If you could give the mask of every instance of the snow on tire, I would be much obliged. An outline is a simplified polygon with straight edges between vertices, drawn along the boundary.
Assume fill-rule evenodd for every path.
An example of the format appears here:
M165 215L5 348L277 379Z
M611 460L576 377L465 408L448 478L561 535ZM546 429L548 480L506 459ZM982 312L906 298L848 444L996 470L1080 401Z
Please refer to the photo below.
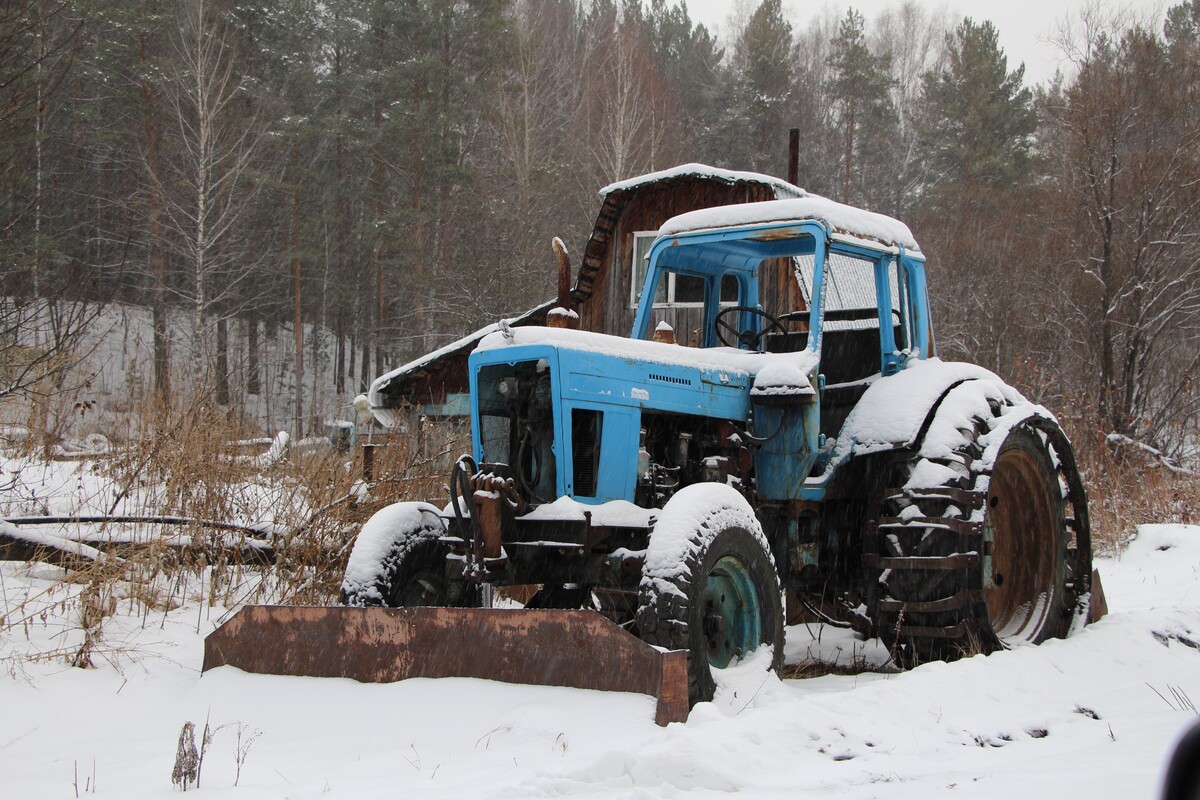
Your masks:
M747 501L735 490L723 484L694 484L679 491L667 502L651 534L639 590L637 625L640 637L651 645L688 652L689 698L692 704L712 699L717 685L713 672L746 658L761 645L773 648L769 668L779 671L783 660L783 613L780 586L775 564L760 524Z
M1010 647L1065 635L1081 602L1086 604L1091 558L1087 506L1068 440L1047 411L1026 402L1007 387L992 381L970 381L952 389L930 423L914 457L903 463L866 533L864 565L871 577L868 605L877 632L905 661L914 662Z
M352 606L447 605L448 592L444 569L445 551L437 539L445 533L445 526L437 508L428 503L405 502L383 507L363 525L349 557L340 593L341 604Z

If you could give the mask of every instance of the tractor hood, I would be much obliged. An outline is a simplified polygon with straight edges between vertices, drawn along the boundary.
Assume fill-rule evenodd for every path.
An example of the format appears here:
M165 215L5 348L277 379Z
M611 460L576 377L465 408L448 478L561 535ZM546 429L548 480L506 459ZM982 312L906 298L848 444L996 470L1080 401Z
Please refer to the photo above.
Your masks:
M787 354L758 353L729 347L699 348L558 328L513 328L486 335L474 351L478 353L520 346L548 345L557 349L615 357L631 364L659 364L670 367L697 369L704 384L750 386L750 397L793 395L799 397L815 395L810 377L818 362L816 355L808 350Z

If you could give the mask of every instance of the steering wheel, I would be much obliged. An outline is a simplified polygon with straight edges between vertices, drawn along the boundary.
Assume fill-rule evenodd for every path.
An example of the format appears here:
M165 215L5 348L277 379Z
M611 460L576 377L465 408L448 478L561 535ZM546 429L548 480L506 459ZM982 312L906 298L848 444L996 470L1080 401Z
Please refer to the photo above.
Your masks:
M755 351L759 351L763 338L768 332L775 330L781 333L788 333L779 319L757 307L741 306L732 306L724 309L719 312L714 322L717 338L724 345L730 347L737 347L744 345ZM730 314L747 312L760 317L768 323L761 331L757 332L749 329L744 331L740 330L725 319Z

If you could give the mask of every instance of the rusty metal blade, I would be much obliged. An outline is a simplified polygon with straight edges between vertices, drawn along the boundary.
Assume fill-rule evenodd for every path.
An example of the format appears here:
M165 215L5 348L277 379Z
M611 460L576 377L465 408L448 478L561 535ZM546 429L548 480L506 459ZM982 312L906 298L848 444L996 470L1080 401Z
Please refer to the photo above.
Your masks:
M522 684L549 685L646 694L657 698L657 724L686 720L688 712L687 654L683 651L663 652L650 646L594 611L573 610L247 606L206 638L203 671L227 664L254 673L323 677L343 677L365 682L390 682L416 677L470 677Z
M1088 616L1086 622L1090 624L1098 621L1109 613L1107 602L1103 587L1100 579L1100 575L1097 570L1093 569L1091 576L1091 581L1090 586L1091 590Z

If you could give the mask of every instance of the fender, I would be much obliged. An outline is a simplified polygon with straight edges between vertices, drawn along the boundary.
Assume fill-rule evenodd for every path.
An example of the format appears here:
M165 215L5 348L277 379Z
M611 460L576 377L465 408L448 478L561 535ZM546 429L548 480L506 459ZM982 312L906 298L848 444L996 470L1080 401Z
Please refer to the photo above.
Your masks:
M1027 403L1023 396L992 372L976 365L930 358L910 360L905 368L893 375L882 377L873 382L848 416L835 443L830 466L835 468L852 457L912 447L918 442L942 402L955 387L967 381L984 380L994 383L1003 397L1015 405Z

